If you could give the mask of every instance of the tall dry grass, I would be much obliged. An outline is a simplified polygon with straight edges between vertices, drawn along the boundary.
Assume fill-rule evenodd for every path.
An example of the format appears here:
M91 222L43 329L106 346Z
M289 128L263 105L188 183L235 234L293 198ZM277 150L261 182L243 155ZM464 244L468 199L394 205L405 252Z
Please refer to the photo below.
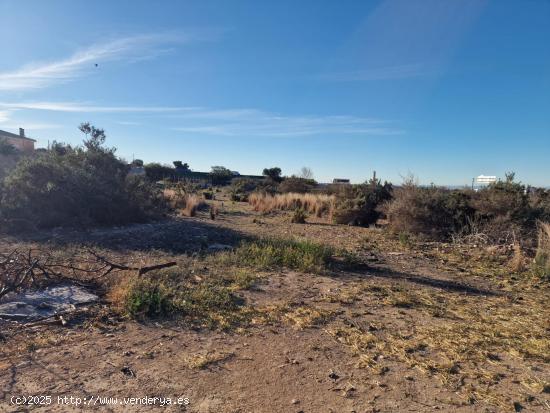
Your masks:
M195 216L198 209L206 204L204 199L195 194L185 195L185 207L181 210L182 214L186 216L191 217Z
M545 223L541 222L539 224L538 243L536 255L535 262L539 270L543 273L543 277L550 279L550 223Z
M332 195L304 193L289 193L273 195L258 193L252 193L249 197L249 202L253 207L255 211L264 213L276 210L291 210L302 209L318 217L326 216L331 222L335 207L335 197Z
M164 189L164 196L168 203L171 208L175 210L179 210L181 214L185 216L192 217L196 215L197 210L206 204L205 200L198 195L194 194L184 193L170 189Z

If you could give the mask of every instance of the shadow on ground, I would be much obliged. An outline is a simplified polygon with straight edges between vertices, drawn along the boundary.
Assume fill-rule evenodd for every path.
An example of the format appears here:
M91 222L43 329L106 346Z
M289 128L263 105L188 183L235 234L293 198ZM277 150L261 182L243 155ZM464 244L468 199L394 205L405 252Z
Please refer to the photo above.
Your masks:
M96 228L87 230L75 229L56 229L12 236L5 239L9 242L27 242L46 243L52 246L82 245L108 249L118 252L147 251L156 250L173 254L191 253L203 251L208 251L208 247L217 244L236 246L242 241L252 239L249 235L230 229L215 225L208 220L173 217L165 220L147 223L136 224L120 227Z
M426 276L397 271L391 269L386 267L376 267L364 265L357 265L352 268L346 269L346 273L351 276L363 278L368 277L374 277L386 279L406 281L415 284L436 288L450 292L481 296L495 296L500 295L500 293L483 288L448 279L435 278Z

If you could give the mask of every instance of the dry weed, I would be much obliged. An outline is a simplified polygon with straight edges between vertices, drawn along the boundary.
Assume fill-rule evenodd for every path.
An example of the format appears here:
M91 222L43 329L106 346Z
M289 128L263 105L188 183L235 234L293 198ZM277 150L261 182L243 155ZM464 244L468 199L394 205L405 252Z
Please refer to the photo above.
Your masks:
M205 205L205 201L197 195L193 194L185 196L184 201L185 205L181 212L184 216L191 217L195 216L197 211L200 207Z
M191 356L186 359L186 363L189 368L196 369L204 369L208 367L228 360L233 357L234 357L235 353L229 352L231 353L216 353L196 354Z
M509 364L532 360L546 363L550 362L550 342L547 331L550 314L541 297L526 302L514 303L507 297L464 296L418 289L406 290L398 288L373 286L364 290L382 299L385 304L417 311L416 317L426 318L425 322L395 330L370 331L349 323L340 323L327 329L328 334L351 348L359 358L359 366L378 369L381 360L389 359L401 362L428 375L437 377L447 386L463 396L470 403L482 401L508 410L514 401L513 396L499 387L499 383L511 374ZM532 374L527 374L522 379L522 385L540 394L548 383Z
M539 227L538 240L537 250L535 259L535 263L537 267L538 272L540 272L543 278L550 279L550 223L539 223Z
M257 193L254 193L249 196L249 202L253 207L255 211L266 213L275 210L294 210L301 209L309 213L318 217L326 216L331 219L334 212L335 202L335 197L331 195L304 193L306 194L296 193L289 193L273 195Z

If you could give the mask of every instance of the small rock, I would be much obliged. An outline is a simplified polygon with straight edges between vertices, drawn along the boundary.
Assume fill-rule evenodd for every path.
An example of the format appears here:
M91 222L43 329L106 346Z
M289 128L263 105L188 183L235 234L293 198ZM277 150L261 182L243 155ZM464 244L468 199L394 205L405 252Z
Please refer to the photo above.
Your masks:
M449 373L454 374L458 374L460 371L460 365L457 363L456 363L449 369Z
M136 377L136 373L128 366L124 366L121 370L121 372L127 376L132 377Z
M291 405L292 404L294 405L299 404L299 400L296 399L292 399L291 401Z
M333 371L331 370L329 373L328 377L332 379L332 380L336 380L339 379L340 376Z

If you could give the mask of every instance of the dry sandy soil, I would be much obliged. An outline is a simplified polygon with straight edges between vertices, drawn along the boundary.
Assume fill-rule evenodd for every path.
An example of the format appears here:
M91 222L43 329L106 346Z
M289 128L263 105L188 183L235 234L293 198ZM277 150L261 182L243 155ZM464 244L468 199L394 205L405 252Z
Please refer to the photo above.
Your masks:
M550 412L549 286L511 274L507 267L507 251L422 243L401 243L381 230L329 225L320 220L303 225L291 224L287 213L260 216L246 204L217 201L222 213L212 222L205 212L194 218L179 218L160 223L85 232L53 231L24 240L4 239L1 247L8 248L14 243L64 245L88 241L123 257L137 261L145 252L159 258L189 255L213 243L233 244L242 238L267 236L307 238L355 253L362 263L355 268L329 270L323 274L308 274L284 269L263 273L263 281L251 288L239 292L248 306L261 313L278 315L227 330L200 328L180 320L130 320L117 314L104 297L101 303L70 318L66 326L55 324L26 327L8 323L0 324L0 411L36 411L53 412L91 410L95 411L280 412L467 412ZM189 404L174 406L117 405L75 406L57 403L57 396L74 396L87 401L110 397L187 397ZM12 396L51 395L54 403L46 406L16 406L9 402Z

